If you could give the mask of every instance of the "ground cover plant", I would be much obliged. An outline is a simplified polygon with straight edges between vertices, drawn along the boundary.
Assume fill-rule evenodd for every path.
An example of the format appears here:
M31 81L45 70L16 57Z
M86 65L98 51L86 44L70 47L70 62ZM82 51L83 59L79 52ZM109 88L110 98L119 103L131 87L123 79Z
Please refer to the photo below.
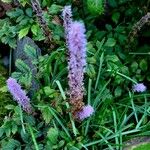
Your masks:
M145 0L141 1L133 0L50 0L14 0L1 0L0 5L2 12L0 12L0 79L0 103L1 107L0 120L0 149L5 150L80 150L98 150L149 149L150 130L149 114L150 116L149 87L150 78L149 67L149 41L150 37L149 18L150 0Z

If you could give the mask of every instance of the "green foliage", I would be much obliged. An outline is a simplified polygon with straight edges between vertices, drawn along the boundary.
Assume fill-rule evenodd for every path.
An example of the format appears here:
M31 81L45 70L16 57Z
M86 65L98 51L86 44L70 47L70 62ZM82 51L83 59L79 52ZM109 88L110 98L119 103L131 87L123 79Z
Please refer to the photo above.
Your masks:
M104 13L105 9L105 0L87 0L87 4L88 10L89 10L91 14L96 15L100 15Z
M3 67L3 66L0 65L0 72L4 73L2 74L0 74L0 111L1 109L0 114L0 123L1 121L0 125L1 124L4 118L8 113L9 111L4 107L8 104L12 104L14 102L9 98L11 97L7 94L6 81L6 77L5 77L7 72L6 71ZM0 135L2 134L1 132Z
M134 150L148 150L150 148L150 144L148 143L144 143L146 144L142 144L138 146L135 148L132 149Z
M20 39L27 35L37 42L42 51L42 56L37 57L37 52L33 47L26 45L24 50L27 56L31 58L32 62L35 66L32 70L26 62L22 60L17 60L15 64L18 70L12 73L12 77L16 78L26 91L29 93L33 78L39 83L39 90L31 98L31 104L33 108L33 114L28 114L22 112L16 103L11 104L10 101L13 103L12 97L8 96L7 89L5 85L5 78L0 76L0 83L2 80L0 91L1 96L0 99L2 104L0 118L3 122L0 128L0 141L2 150L24 149L27 150L33 149L40 150L75 150L90 149L94 150L107 149L114 150L112 149L120 150L124 148L126 141L135 137L144 136L150 136L149 117L150 113L149 102L149 83L150 79L149 66L149 51L150 47L148 41L150 30L146 25L134 40L132 44L128 41L129 37L129 33L132 29L133 25L149 10L149 3L145 0L139 2L128 0L89 0L85 1L71 0L58 0L54 1L50 0L39 1L43 10L43 15L49 28L52 32L54 47L50 52L48 46L44 42L45 38L39 24L35 13L32 8L29 0L19 0L20 6L8 11L6 16L0 20L0 41L5 44L9 45L11 48L15 48L17 39ZM86 28L86 34L88 42L87 47L87 65L85 70L84 83L85 90L84 100L85 104L91 104L95 110L95 114L81 122L75 122L70 112L70 107L68 103L68 87L67 50L64 35L64 31L61 18L61 11L64 6L71 4L73 9L73 17L84 21ZM144 93L136 93L132 91L132 85L136 82L142 82L146 85L148 90ZM37 71L34 78L32 72L34 69Z
M11 75L16 79L20 81L20 83L21 83L27 87L28 89L31 85L32 77L32 73L29 67L26 63L19 59L17 59L15 64L17 68L19 71L20 72L15 72Z

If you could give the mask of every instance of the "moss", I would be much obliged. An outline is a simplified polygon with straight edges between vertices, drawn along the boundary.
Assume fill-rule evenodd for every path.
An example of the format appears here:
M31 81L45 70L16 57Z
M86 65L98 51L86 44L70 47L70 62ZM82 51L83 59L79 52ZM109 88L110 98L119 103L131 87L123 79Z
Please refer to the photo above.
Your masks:
M10 97L8 93L4 91L0 90L0 125L2 123L4 118L8 113L8 110L4 107L9 104L10 104L14 103L13 102ZM5 85L6 87L6 82L7 76L6 78L7 74L7 71L4 67L0 66L0 89L2 89Z
M144 143L140 145L139 145L132 149L135 150L150 150L150 143Z

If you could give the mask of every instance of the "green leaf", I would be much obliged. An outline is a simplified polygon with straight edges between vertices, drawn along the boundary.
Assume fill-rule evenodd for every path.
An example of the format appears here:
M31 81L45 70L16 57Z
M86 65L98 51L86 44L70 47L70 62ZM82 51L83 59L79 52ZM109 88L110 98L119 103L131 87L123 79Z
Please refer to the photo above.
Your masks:
M48 86L44 87L44 89L45 95L51 97L49 98L54 98L54 94L57 92L53 89L52 89Z
M89 10L91 14L95 15L99 15L104 13L104 0L87 0L87 4L88 10Z
M19 32L19 39L23 38L24 37L28 34L29 30L29 27L28 27L21 29Z
M57 129L55 128L50 128L47 134L47 137L49 141L53 144L56 144L57 142L59 133Z
M25 11L28 16L31 17L32 17L32 12L33 12L31 8L27 8Z
M116 42L117 41L113 38L108 38L105 44L105 46L111 47L115 46Z
M0 127L0 137L2 137L4 132L5 132L4 128L2 127Z
M31 30L34 35L37 35L38 33L39 26L36 24L34 25L32 25Z
M12 133L15 134L17 132L18 128L16 124L13 124L12 127Z
M17 18L18 19L20 16L23 20L24 16L24 13L22 9L16 8L17 9L13 9L7 12L6 11L7 16L9 16L11 18ZM16 20L16 21L17 21L18 20Z
M87 67L86 71L90 78L95 78L96 74L96 72L93 65L89 64Z
M54 4L52 4L50 8L48 10L49 13L53 15L57 14L58 13L62 10L62 6Z
M109 32L113 30L112 26L110 24L106 24L105 26L106 28Z
M132 72L135 72L138 68L138 64L135 60L131 65Z
M52 115L48 107L43 107L45 108L40 108L40 110L41 110L44 121L48 124L52 118Z
M116 97L122 96L121 95L122 93L122 89L119 87L118 87L115 89L115 93L114 93Z
M112 15L112 19L117 25L118 22L120 17L120 13L118 12L114 12Z
M139 65L142 71L146 71L148 69L148 65L146 60L144 59L141 60Z
M28 56L32 59L37 59L37 54L36 49L31 46L26 44L24 48L24 50L27 55Z
M4 86L0 88L0 92L5 93L8 91L7 88L7 86Z
M27 64L22 61L21 59L17 59L15 64L18 69L22 72L25 73L29 73L30 71L30 69Z
M16 107L13 105L6 105L5 108L9 110L12 110Z
M18 147L18 149L22 147L19 146L21 146L19 141L13 139L9 139L9 141L5 144L3 144L1 148L3 149L1 150L15 150L16 149L17 150Z
M116 6L117 8L117 4L116 0L108 0L108 2L110 6L115 8Z

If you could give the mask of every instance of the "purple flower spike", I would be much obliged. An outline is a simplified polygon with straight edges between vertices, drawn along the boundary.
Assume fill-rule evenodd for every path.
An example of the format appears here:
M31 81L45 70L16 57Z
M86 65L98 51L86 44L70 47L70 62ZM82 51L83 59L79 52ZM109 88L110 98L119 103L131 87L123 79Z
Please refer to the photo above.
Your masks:
M94 112L94 110L92 106L90 105L86 105L88 106L84 106L82 110L79 112L78 111L77 118L82 121L83 120L86 118L91 116Z
M69 5L70 6L65 6L63 10L62 15L63 18L65 31L66 37L67 39L68 31L72 22L72 15L71 6Z
M133 86L133 91L136 92L142 92L146 91L147 88L146 87L143 83L139 83L134 85Z
M26 112L31 113L31 109L30 100L26 95L25 91L21 89L21 87L17 82L16 80L10 77L7 81L7 86L9 91L12 95L14 100L15 100L17 101L19 105L21 105Z
M68 65L69 73L68 77L69 79L70 97L72 99L81 100L82 102L84 90L83 85L84 72L86 64L86 46L87 42L85 34L85 27L83 23L74 21L76 22L72 22L72 23L69 29L68 38L69 59Z

